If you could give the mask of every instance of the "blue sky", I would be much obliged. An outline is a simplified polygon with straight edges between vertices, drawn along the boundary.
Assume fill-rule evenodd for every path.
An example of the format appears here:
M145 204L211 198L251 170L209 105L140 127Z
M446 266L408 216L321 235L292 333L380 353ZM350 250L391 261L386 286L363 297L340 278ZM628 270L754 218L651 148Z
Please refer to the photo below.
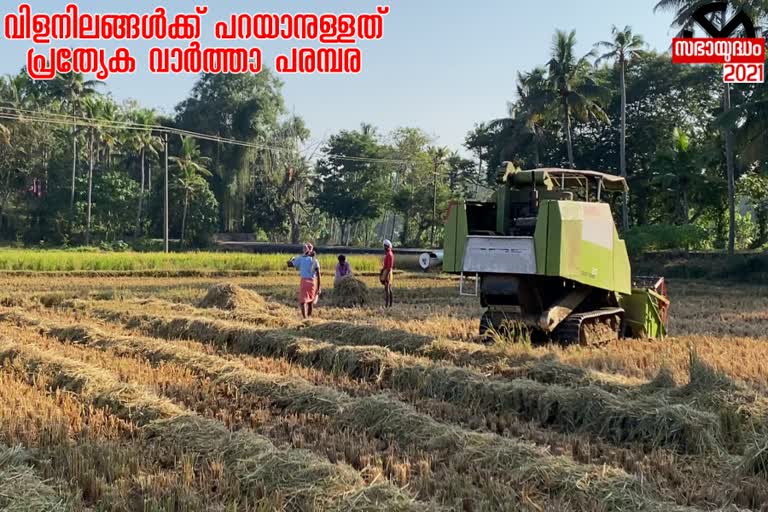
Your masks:
M458 150L467 132L478 122L504 116L507 101L512 99L516 73L546 63L554 29L576 29L581 54L589 51L595 41L608 39L612 25L631 25L654 48L666 50L671 42L670 13L653 14L654 0L546 0L525 3L513 0L392 0L388 2L365 0L263 0L259 2L231 0L207 3L210 9L205 19L203 44L213 44L213 23L237 12L372 12L378 4L389 4L392 10L386 18L384 39L360 44L364 52L363 72L356 76L282 76L287 107L305 119L315 141L341 129L356 128L363 120L387 131L402 126L418 126L434 137L439 143ZM107 80L108 88L118 100L131 98L168 113L189 91L195 79L193 75L160 76L138 71L134 76L115 76ZM77 2L81 10L91 12L124 11L148 12L162 4L172 13L207 4L188 0L116 2L83 0ZM15 73L23 65L28 44L1 40L0 73ZM291 43L260 43L266 65ZM51 12L63 8L65 2L50 0L28 0L35 11ZM149 42L133 42L130 46L141 67L145 65ZM15 10L18 2L5 2L2 11Z

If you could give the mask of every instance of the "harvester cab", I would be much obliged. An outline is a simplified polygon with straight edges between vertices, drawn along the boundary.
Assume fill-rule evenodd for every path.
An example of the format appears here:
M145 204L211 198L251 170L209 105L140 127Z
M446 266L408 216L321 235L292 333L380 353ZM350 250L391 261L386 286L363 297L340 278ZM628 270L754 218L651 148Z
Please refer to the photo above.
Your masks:
M474 295L479 295L481 304L486 310L480 322L481 336L515 325L516 333L522 324L534 338L546 338L561 342L590 344L606 342L622 336L658 338L665 335L669 303L664 278L632 278L626 246L618 234L610 206L605 200L609 194L626 192L628 188L624 178L598 172L561 169L541 169L522 171L505 162L498 174L497 188L491 200L486 202L453 202L448 214L443 259L443 271L461 275L461 293L468 288L466 278L474 278Z

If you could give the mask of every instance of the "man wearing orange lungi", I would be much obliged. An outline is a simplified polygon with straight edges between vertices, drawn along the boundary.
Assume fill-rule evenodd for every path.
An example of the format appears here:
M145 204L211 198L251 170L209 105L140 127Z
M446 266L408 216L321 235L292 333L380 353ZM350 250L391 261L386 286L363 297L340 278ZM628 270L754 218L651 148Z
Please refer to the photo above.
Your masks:
M319 263L315 256L314 249L311 243L304 244L304 255L291 259L289 264L298 270L301 278L298 298L302 315L305 319L312 316L314 304L321 291L321 276Z

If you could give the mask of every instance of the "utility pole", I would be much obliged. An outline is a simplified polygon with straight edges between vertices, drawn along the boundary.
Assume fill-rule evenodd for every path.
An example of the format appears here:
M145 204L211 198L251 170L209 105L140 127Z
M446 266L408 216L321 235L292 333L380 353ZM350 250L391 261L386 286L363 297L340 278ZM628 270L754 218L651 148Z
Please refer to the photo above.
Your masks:
M71 195L70 202L70 213L71 217L70 222L74 223L74 217L75 195L76 181L77 159L77 136L76 125L73 117L72 137L73 139L73 147L72 152L73 156L72 169Z
M93 127L91 127L90 132L89 157L88 189L87 194L87 217L86 240L86 245L90 247L91 239L91 228L92 206L92 192L94 161L94 134Z
M169 253L169 190L168 167L168 154L169 150L168 145L168 135L167 132L164 136L165 155L164 184L164 252Z
M436 153L434 156L434 164L433 187L433 208L432 215L431 244L431 248L434 248L434 243L436 223L437 197L437 184L438 168L440 155Z

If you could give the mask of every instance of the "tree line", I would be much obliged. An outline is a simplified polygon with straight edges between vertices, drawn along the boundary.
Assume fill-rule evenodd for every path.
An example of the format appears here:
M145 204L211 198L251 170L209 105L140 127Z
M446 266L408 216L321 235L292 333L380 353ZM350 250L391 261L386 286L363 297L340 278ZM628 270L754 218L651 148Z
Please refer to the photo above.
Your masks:
M613 203L621 231L637 249L691 248L756 249L768 244L768 180L766 173L768 89L764 83L724 86L720 67L672 65L670 54L652 51L630 26L612 29L586 56L577 54L576 32L556 30L547 63L516 75L506 117L478 123L467 135L464 149L471 159L438 144L421 129L407 126L385 133L365 122L357 130L342 130L314 148L303 119L286 111L280 81L267 70L257 75L201 75L187 98L177 105L172 115L161 115L132 101L117 103L102 84L72 73L48 82L31 81L24 70L0 82L0 239L33 245L91 245L149 247L162 236L166 143L169 166L170 233L182 248L209 245L212 233L254 233L259 240L297 243L307 237L320 242L365 245L385 237L410 246L438 245L450 199L484 199L491 193L498 165L509 160L521 168L566 167L599 170L627 177L631 192ZM673 10L676 28L688 28L691 13L701 1L662 0L656 8ZM766 20L764 1L739 2L758 20Z
M768 90L764 83L724 85L720 66L673 66L670 55L649 50L642 37L629 27L613 27L608 40L597 42L587 55L576 54L576 32L556 31L548 63L518 74L515 99L508 106L509 116L477 125L466 139L466 146L485 162L490 173L501 161L512 161L522 167L566 167L599 170L627 177L631 191L614 205L624 235L638 248L758 249L768 243L766 191L766 123L765 112ZM661 0L655 9L674 11L674 29L691 29L691 15L704 1ZM732 2L726 14L713 20L716 25L724 24L738 7L747 10L759 22L765 22L768 8L763 0Z
M310 134L301 118L286 113L280 83L269 70L257 75L202 75L172 116L163 116L132 101L117 103L108 93L104 84L72 73L48 82L33 82L23 70L0 80L0 226L0 239L35 245L91 245L148 247L163 235L165 148L168 144L170 235L182 248L209 245L212 233L255 233L260 240L300 242L304 237L334 243L363 244L381 236L395 237L403 244L420 244L436 241L436 229L449 198L465 194L476 174L476 164L435 145L422 130L404 127L384 136L371 125L333 135L317 152L306 147Z

